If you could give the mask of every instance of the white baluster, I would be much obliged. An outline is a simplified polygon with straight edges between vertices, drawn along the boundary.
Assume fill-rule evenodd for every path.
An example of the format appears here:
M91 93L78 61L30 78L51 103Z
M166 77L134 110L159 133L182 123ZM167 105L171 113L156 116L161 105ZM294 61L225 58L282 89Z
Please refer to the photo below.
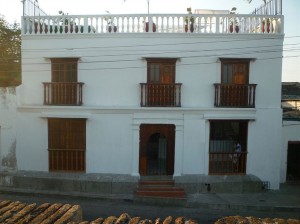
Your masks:
M216 23L215 26L215 33L220 33L220 17L219 16L215 16Z

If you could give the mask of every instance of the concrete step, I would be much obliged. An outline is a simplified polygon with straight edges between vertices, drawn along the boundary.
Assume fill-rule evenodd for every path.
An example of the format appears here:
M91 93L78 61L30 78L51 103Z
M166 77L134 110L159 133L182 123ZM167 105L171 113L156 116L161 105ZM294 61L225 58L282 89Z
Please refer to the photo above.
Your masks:
M169 190L154 190L156 191L148 190L138 190L135 192L135 196L151 197L166 198L186 198L186 194L185 194L184 190L173 190L167 189Z
M186 194L183 188L175 186L175 183L172 177L166 176L161 176L157 177L151 177L141 178L137 189L135 192L135 196L137 197L152 198L169 198L180 199L184 199L186 198Z
M175 185L174 181L168 180L152 180L154 181L149 180L147 181L139 181L139 185L142 186L173 186Z

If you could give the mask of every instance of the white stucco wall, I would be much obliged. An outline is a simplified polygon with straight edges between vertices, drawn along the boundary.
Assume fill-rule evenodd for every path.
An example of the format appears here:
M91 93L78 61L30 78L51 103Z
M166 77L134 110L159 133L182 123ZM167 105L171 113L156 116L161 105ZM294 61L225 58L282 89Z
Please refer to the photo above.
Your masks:
M86 173L113 173L138 175L139 141L139 125L144 123L159 124L174 124L176 127L174 175L197 174L208 174L209 119L230 119L249 120L248 139L247 174L253 174L265 181L269 181L272 189L278 189L280 180L281 136L281 110L280 106L281 90L281 64L283 37L271 35L262 37L262 35L215 35L161 34L152 34L83 35L39 36L28 36L23 38L22 49L23 82L20 93L21 102L18 115L18 141L17 150L18 166L20 170L48 171L48 162L47 117L87 117L87 154ZM181 108L140 108L140 82L147 82L146 57L171 58L178 58L176 65L176 83L182 83ZM257 84L255 108L214 108L214 90L213 83L221 83L221 64L218 58L253 58L250 63L249 84ZM78 81L85 83L83 89L83 105L78 107L43 106L43 82L51 82L51 64L49 58L79 57L78 72Z
M251 174L258 176L261 180L270 182L270 187L273 189L279 189L279 175L281 155L281 125L282 113L281 109L258 109L256 113L257 119L249 123L248 134L248 146L247 167L247 171Z
M282 183L286 182L287 164L288 142L300 142L300 121L292 121L284 120L282 124L282 146L281 157L280 178L280 182Z
M0 87L0 165L0 170L14 170L17 168L16 153L16 145L17 141L16 136L16 112L17 104L16 91L16 87Z
M146 35L140 34L140 38L135 35L119 34L100 38L96 36L84 37L80 35L70 38L62 36L47 38L39 37L24 37L22 46L23 80L22 104L29 105L43 105L43 87L42 82L51 82L51 62L49 58L58 57L79 57L78 72L78 81L85 83L83 89L83 103L87 106L116 106L125 107L130 106L138 107L140 102L140 83L147 81L146 61L142 58L153 57L160 57L179 58L176 64L176 83L183 83L182 90L182 107L194 107L209 108L213 107L214 92L213 83L220 83L221 78L219 57L238 58L254 58L250 65L249 83L257 84L256 107L277 107L280 100L281 70L282 38L260 38L260 36L240 35L237 39L228 35L220 35L186 36L175 34L161 35ZM262 51L265 47L268 51ZM268 58L276 58L271 60Z

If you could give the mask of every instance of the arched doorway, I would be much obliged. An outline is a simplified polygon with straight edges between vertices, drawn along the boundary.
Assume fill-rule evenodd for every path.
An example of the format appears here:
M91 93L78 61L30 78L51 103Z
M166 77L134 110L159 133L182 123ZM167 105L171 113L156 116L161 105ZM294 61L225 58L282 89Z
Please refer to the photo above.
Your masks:
M175 129L175 125L164 125L142 124L140 127L140 156L139 167L141 175L172 175L174 171L174 149Z

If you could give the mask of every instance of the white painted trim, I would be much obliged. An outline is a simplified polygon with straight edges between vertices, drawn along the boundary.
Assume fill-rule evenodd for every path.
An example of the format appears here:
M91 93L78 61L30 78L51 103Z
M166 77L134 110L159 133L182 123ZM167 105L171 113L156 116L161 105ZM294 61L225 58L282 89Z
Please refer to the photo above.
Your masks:
M89 119L91 118L91 114L89 113L73 113L57 112L42 112L40 116L42 118L84 118Z

